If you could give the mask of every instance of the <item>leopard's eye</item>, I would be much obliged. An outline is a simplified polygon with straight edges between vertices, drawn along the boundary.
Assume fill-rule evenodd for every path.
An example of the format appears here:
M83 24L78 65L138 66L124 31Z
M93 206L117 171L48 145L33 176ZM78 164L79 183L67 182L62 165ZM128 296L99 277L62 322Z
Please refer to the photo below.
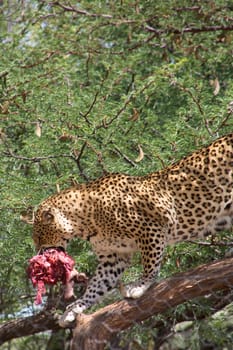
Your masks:
M51 224L54 220L54 216L51 212L50 210L46 210L42 212L41 219L42 223L46 225Z

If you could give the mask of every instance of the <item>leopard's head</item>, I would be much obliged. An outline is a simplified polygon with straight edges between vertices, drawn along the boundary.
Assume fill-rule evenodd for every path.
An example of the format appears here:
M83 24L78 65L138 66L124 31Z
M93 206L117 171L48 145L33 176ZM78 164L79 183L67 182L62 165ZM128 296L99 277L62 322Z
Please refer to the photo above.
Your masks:
M59 247L65 250L68 242L72 237L73 229L72 223L62 211L56 208L42 203L38 209L35 215L33 227L33 238L35 246L38 251L51 247Z

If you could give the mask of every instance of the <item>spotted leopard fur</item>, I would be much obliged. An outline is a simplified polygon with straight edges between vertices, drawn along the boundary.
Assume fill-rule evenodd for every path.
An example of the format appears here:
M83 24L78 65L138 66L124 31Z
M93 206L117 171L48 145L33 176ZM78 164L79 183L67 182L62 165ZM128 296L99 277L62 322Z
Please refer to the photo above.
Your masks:
M37 249L49 247L61 247L65 248L69 240L75 237L79 237L90 241L99 261L98 267L83 296L68 307L65 313L61 318L60 325L65 326L75 319L76 315L95 303L116 285L122 274L130 263L131 255L140 250L144 273L140 280L121 288L121 292L125 297L138 298L146 291L153 282L158 272L165 245L181 241L193 240L233 227L233 133L218 139L210 145L188 156L177 163L157 172L141 177L136 177L120 174L112 174L87 184L82 184L65 190L45 200L36 212L33 233L33 238Z

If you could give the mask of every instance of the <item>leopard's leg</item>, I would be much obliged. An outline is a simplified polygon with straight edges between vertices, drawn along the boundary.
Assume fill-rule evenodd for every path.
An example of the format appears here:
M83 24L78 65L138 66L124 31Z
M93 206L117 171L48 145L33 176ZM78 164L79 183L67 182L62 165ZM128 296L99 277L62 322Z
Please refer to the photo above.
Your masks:
M109 291L116 286L117 282L121 276L125 269L129 265L130 259L129 255L121 254L112 253L104 255L98 255L99 264L94 275L90 281L85 292L83 296L74 302L69 305L64 313L59 320L60 326L65 327L67 326L75 320L77 314L82 313L83 311L97 302Z
M121 284L120 289L122 295L127 298L133 298L135 299L141 297L144 293L152 284L154 282L159 271L165 244L164 234L157 230L154 232L149 232L139 239L138 245L141 252L141 258L144 270L144 272L141 278L135 282L129 284L124 286Z

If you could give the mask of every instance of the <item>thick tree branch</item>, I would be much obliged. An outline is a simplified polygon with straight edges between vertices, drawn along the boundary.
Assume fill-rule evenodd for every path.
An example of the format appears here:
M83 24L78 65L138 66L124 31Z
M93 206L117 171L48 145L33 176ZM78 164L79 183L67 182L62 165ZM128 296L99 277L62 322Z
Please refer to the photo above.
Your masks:
M194 298L222 290L230 290L233 286L233 257L203 265L184 273L181 273L164 280L153 286L139 300L125 300L119 301L107 306L92 314L82 314L77 317L77 323L73 333L72 350L103 350L105 345L109 343L115 334L158 313L162 313L177 305ZM18 319L3 323L0 327L0 345L12 339L37 333L49 330L55 330L59 328L57 321L57 315L48 310L45 310L36 315L25 318Z
M90 315L81 314L77 318L76 328L74 330L72 346L72 350L103 350L106 344L110 342L114 335L138 322L142 321L153 315L164 312L173 307L193 298L211 293L218 290L224 290L231 289L233 285L233 257L212 263L203 265L188 272L182 273L162 281L151 288L139 300L123 300L112 304Z
M43 311L35 315L29 317L17 319L6 322L0 325L0 345L10 340L21 337L26 336L45 331L50 330L56 330L60 328L57 322L57 315L49 311Z

